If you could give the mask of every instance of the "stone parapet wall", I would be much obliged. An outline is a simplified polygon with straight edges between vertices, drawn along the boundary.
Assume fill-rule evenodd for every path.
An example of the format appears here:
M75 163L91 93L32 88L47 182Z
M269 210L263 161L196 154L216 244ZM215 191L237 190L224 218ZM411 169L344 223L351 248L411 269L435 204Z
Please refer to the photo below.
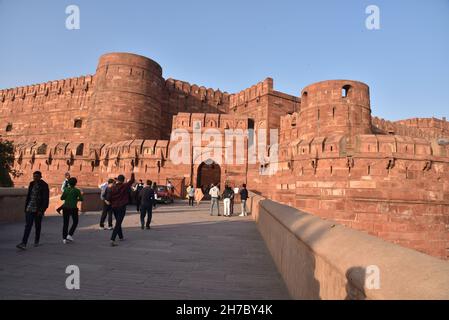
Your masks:
M425 299L449 299L449 263L409 249L386 242L380 239L346 227L331 221L326 221L291 207L268 200L251 192L252 215L265 242L293 298L298 299Z
M28 191L28 188L0 188L0 223L7 223L25 221L25 216L24 212L26 199ZM84 198L84 201L79 204L80 212L97 211L102 210L102 203L100 197L100 189L96 188L80 188ZM60 199L60 193L59 195L50 196L49 207L44 215L56 215L56 208L60 206L63 203Z
M0 188L0 223L6 223L13 222L24 221L24 213L25 205L28 189L26 188Z

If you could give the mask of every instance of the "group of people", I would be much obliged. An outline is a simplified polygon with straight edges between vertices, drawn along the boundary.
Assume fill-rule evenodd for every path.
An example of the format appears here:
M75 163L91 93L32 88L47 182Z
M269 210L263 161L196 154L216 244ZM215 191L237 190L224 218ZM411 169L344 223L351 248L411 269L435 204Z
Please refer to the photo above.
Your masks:
M49 205L49 189L48 185L42 178L42 173L36 170L33 174L33 181L30 182L25 203L25 228L22 240L16 247L25 251L28 240L33 224L35 225L35 236L34 247L39 246L42 220L45 213ZM75 177L70 177L70 173L66 173L64 182L62 186L62 191L61 200L64 200L64 204L56 209L58 213L63 215L63 229L62 227L63 243L65 244L74 240L73 237L78 224L78 209L77 205L79 201L83 201L83 197L80 190L76 188L77 180ZM72 221L72 225L69 231L70 218Z
M141 229L151 229L152 211L156 207L157 193L157 184L152 182L151 180L147 180L145 185L141 179L133 188L132 186L134 182L134 174L132 174L130 179L125 185L124 180L124 176L120 175L115 179L110 179L99 186L101 190L100 197L103 203L102 213L100 219L100 229L109 230L116 230L113 227L113 214L116 221L116 227L118 223L120 226L115 234L113 233L111 239L113 245L115 245L116 236L118 235L119 239L123 239L121 225L124 215L124 211L126 214L126 206L129 202L130 194L130 190L134 191L137 211L140 213ZM108 227L105 226L106 217L108 220ZM120 192L120 196L116 195Z
M194 188L192 184L190 184L187 188L186 190L188 202L189 206L194 206L194 202L196 202L198 206L204 196L204 194L202 190L202 188Z
M130 199L130 191L135 181L134 173L132 173L129 181L125 182L125 177L121 175L114 179L109 179L106 183L101 185L101 198L103 202L103 208L100 220L100 228L112 230L111 241L111 246L117 246L116 239L118 235L119 240L124 240L122 225L126 213L126 209ZM33 173L33 181L30 182L25 203L25 228L22 240L16 247L22 250L26 249L30 233L34 223L35 229L35 234L34 247L39 246L41 230L42 219L49 205L49 186L42 178L42 174L39 170ZM83 197L80 189L76 188L77 183L77 179L66 172L64 181L61 190L62 192L61 199L65 202L55 210L63 216L63 222L62 235L64 244L74 241L73 237L77 227L79 215L78 202L83 201ZM156 198L155 185L148 179L145 185L138 189L139 197L138 207L140 212L141 229L151 229L152 211L156 204ZM108 229L104 224L107 216L108 218ZM115 225L113 228L113 222L112 215L115 219ZM70 218L73 222L69 230Z
M134 186L135 176L132 172L130 179L125 183L125 175L119 175L115 179L111 179L99 186L101 190L100 197L103 203L102 213L100 219L100 230L112 230L111 240L111 246L117 246L116 239L118 235L119 240L124 240L122 225L131 196L131 189L135 194L137 209L140 214L141 229L151 229L152 213L157 201L157 184L148 179L144 185L142 179ZM33 225L35 226L35 237L34 246L39 246L42 219L49 205L49 185L43 180L41 171L35 171L29 186L25 204L25 228L22 240L16 247L25 251ZM73 237L77 227L79 218L78 203L84 200L80 189L76 188L77 179L66 172L64 181L61 187L63 204L55 210L63 216L62 238L64 244L74 241ZM244 183L240 190L234 190L227 184L221 196L218 186L212 184L208 192L211 198L210 213L213 217L215 207L218 216L221 216L219 209L219 198L223 197L224 211L223 215L228 217L233 215L234 197L236 193L240 194L242 212L240 216L247 216L246 202L248 198L248 192ZM187 195L190 207L194 205L195 199L198 205L204 195L202 188L195 188L190 184L187 189ZM167 190L173 196L174 186L168 181ZM107 217L108 227L104 226ZM115 226L113 226L113 215L115 219ZM69 230L70 220L72 220L72 224Z
M223 204L224 208L223 212L223 216L229 217L234 214L234 198L236 194L240 194L241 206L241 214L238 216L247 216L247 209L246 204L248 197L248 191L245 184L242 185L242 188L238 189L238 188L234 189L226 183L223 193L220 196L220 191L217 185L212 184L208 192L211 198L210 209L210 215L214 217L214 208L216 208L217 215L221 216L219 208L219 201L221 196L223 199Z
M240 194L241 204L241 214L238 216L247 216L247 209L246 204L248 197L248 192L246 188L246 184L243 184L241 188L236 188L234 189L226 183L223 193L220 194L220 191L218 185L211 184L205 191L209 195L211 199L210 206L210 215L213 216L214 214L214 208L216 208L217 215L221 216L219 209L219 201L221 197L223 200L223 204L224 208L223 212L223 216L229 217L234 214L234 198L236 194ZM194 188L191 183L186 189L187 197L189 202L189 206L194 206L194 201L196 201L198 206L204 196L203 187Z

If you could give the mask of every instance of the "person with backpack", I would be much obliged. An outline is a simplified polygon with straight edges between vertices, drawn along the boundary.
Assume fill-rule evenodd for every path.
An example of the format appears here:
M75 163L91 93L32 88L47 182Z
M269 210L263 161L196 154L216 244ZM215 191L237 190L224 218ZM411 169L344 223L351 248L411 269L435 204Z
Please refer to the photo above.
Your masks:
M155 200L154 194L155 195L154 191L152 187L152 181L148 180L146 182L146 186L141 190L139 195L140 203L140 212L141 228L142 230L146 227L147 230L151 229L150 224L151 224L152 216L153 203ZM147 220L145 225L145 216L147 216Z
M135 198L136 208L136 209L139 214L140 210L140 204L141 202L140 197L140 193L143 188L144 188L144 184L142 180L139 180L139 183L136 184L133 189Z
M79 216L78 215L79 211L77 205L79 201L83 201L83 197L80 190L75 187L77 183L77 179L74 177L68 178L68 187L64 191L61 197L61 200L64 200L63 209L62 208L63 216L63 243L74 242L73 236L77 227L78 223ZM69 231L68 229L69 227L70 218L72 218L72 225Z
M100 186L101 192L100 197L102 201L103 205L102 212L100 220L100 227L98 227L102 230L112 230L113 228L113 215L112 208L110 203L107 199L108 194L115 183L115 179L107 179L109 180L101 185ZM108 220L108 227L106 228L104 224L107 216Z

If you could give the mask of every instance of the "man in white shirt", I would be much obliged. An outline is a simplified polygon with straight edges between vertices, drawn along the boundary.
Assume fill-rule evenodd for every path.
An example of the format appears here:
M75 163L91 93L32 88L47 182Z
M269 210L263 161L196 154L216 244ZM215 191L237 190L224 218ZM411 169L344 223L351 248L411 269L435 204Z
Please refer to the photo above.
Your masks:
M215 205L217 209L217 215L220 216L219 209L219 189L216 185L215 187L212 183L211 188L209 191L209 195L211 196L211 200L210 215L213 216L213 209Z

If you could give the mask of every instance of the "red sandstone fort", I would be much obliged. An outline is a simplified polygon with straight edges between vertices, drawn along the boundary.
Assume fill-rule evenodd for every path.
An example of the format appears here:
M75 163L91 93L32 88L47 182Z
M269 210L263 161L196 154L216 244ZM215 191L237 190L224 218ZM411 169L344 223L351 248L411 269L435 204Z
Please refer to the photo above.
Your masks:
M94 186L119 173L129 174L133 169L138 179L149 179L164 184L168 178L174 183L178 193L182 193L185 185L191 182L198 186L214 183L237 185L247 182L248 188L272 199L416 250L444 259L448 259L449 237L449 146L439 143L440 139L449 138L449 124L445 119L417 118L392 122L371 116L369 88L365 83L348 80L321 81L304 88L299 97L275 91L271 77L241 92L230 94L178 80L162 78L162 67L148 58L129 53L109 53L101 57L95 74L22 87L0 90L0 136L15 143L15 167L22 175L14 179L15 186L26 186L34 170L40 170L56 194L66 171L77 177L81 186ZM222 132L227 129L278 129L279 155L276 163L219 164L207 162L197 163L193 157L190 164L175 165L168 156L176 142L169 139L173 129L182 128L192 132L194 123L199 122L203 131L212 127ZM277 172L273 175L260 175L261 169L277 165ZM245 149L253 142L245 136Z

